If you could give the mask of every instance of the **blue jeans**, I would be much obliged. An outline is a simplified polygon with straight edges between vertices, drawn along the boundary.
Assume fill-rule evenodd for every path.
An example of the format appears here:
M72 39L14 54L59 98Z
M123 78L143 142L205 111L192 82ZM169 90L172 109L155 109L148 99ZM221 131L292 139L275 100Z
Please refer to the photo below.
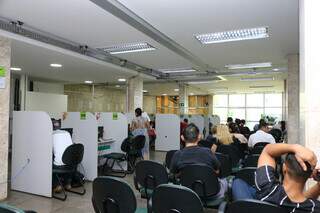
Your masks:
M240 179L234 179L232 185L232 191L233 199L234 201L238 200L247 199L256 199L256 189L244 181Z

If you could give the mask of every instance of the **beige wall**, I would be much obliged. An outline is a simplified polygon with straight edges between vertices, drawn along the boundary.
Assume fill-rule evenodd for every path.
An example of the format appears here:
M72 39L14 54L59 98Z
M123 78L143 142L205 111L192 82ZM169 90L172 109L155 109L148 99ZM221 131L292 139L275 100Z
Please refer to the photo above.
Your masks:
M149 114L156 114L156 96L144 96L143 99L143 110Z

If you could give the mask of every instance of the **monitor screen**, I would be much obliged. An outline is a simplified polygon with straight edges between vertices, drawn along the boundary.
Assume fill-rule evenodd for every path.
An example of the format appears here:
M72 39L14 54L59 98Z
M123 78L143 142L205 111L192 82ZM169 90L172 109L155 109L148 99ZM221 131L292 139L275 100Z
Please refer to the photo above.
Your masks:
M53 130L57 130L61 128L61 119L57 120L52 118L51 121L52 121L53 129Z
M103 138L104 128L103 126L99 126L98 129L98 139Z

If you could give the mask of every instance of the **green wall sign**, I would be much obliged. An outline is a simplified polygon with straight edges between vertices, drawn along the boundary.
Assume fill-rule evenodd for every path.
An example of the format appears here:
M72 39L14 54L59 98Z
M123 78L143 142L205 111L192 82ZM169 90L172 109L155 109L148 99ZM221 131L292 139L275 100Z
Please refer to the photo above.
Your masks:
M86 112L80 112L80 120L86 120Z

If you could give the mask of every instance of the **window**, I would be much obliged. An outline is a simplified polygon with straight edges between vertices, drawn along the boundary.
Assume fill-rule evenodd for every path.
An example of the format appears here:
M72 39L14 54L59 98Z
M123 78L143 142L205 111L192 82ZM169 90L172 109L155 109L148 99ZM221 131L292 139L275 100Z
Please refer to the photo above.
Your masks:
M228 107L228 95L215 95L213 99L214 107Z
M247 103L247 107L263 107L263 103L264 99L263 94L247 94L246 97Z
M282 94L265 94L265 107L282 107Z
M245 107L245 94L232 94L234 95L229 95L229 107Z
M263 114L270 116L275 117L277 121L278 121L282 120L282 108L265 108L265 113Z
M262 118L261 117L264 113L264 112L263 108L247 108L246 111L246 116L247 114L246 119L248 121L258 121Z
M238 118L241 119L245 119L245 113L246 115L245 108L229 108L228 115L228 117Z
M220 118L221 123L225 123L227 119L228 115L228 108L214 108L213 114L218 115Z

